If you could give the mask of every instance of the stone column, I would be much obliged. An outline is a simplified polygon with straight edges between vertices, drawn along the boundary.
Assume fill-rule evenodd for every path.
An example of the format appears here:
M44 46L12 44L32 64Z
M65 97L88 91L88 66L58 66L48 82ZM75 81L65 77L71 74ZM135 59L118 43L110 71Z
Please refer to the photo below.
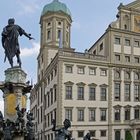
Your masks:
M6 70L5 71L5 80L4 82L0 84L0 88L3 92L4 104L4 116L5 120L8 119L14 122L17 118L17 116L15 108L18 104L20 108L26 108L26 102L27 98L25 94L23 94L23 90L26 86L26 76L27 74L19 67L12 67L14 68L9 68Z
M134 129L133 136L133 140L136 140L137 131L135 127Z

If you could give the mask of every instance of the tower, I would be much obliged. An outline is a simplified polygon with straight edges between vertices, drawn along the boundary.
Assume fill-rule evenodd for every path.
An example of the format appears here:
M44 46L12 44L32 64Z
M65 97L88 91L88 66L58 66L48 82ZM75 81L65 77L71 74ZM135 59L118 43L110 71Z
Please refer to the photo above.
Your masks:
M41 45L40 52L38 58L38 65L43 62L43 67L46 68L54 57L55 55L59 49L59 48L68 50L68 51L72 50L70 47L71 24L72 22L71 15L70 11L64 3L62 3L57 0L53 0L50 4L45 5L41 14L40 22L41 38Z

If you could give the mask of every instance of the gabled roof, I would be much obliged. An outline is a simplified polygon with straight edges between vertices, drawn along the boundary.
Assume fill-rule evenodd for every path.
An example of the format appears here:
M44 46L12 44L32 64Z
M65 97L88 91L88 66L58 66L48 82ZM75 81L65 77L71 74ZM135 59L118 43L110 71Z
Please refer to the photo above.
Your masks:
M140 10L140 0L136 0L132 2L124 6L127 8L130 8Z

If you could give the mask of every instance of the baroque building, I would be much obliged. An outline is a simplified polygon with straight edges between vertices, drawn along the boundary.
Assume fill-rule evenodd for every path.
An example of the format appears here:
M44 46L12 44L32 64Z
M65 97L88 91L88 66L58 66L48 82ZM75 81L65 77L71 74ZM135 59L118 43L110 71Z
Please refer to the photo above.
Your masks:
M30 107L34 115L36 123L35 127L37 140L54 140L54 134L51 130L52 126L51 123L52 119L56 119L56 123L57 127L62 127L64 119L66 118L70 119L72 125L70 129L71 135L77 140L82 140L84 135L89 131L92 137L101 140L127 140L129 137L133 137L133 140L140 140L140 1L138 0L126 5L120 4L118 8L117 19L109 25L104 34L89 48L84 53L75 51L75 49L70 46L71 27L72 19L71 13L67 6L57 0L53 0L51 3L44 6L40 19L41 39L41 45L39 54L37 58L38 62L38 74L37 82L32 91L30 99L31 99L31 103Z

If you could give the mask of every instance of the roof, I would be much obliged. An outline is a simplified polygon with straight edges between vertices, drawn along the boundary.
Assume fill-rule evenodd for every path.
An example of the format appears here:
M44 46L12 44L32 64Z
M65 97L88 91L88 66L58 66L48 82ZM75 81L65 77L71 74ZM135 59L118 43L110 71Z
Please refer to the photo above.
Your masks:
M50 4L46 4L44 7L42 12L41 15L42 16L49 12L62 12L66 14L71 17L71 13L67 6L65 5L67 4L62 3L57 0L53 0Z

